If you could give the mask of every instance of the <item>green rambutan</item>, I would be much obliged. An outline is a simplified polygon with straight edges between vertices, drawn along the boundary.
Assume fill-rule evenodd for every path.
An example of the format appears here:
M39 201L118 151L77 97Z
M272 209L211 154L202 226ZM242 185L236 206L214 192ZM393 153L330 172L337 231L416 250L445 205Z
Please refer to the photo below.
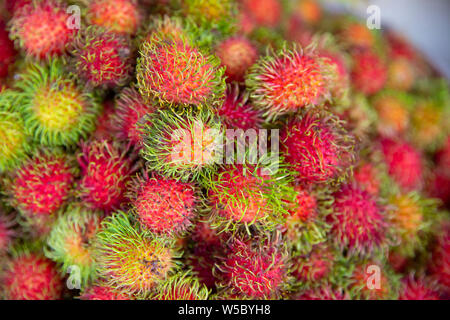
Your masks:
M211 106L220 104L224 94L225 88L225 82L223 77L224 69L219 67L220 63L218 59L211 55L203 54L199 49L183 40L171 39L159 40L161 39L153 39L153 41L147 41L142 44L136 70L139 90L144 97L157 100L164 104L170 105L174 104L186 106L192 104L206 104Z
M209 292L205 285L201 284L198 280L189 273L191 272L185 272L173 275L165 281L150 295L150 299L155 300L208 300Z
M62 272L66 273L71 271L75 267L79 269L80 283L82 288L93 279L95 274L95 266L92 255L93 253L93 240L100 226L101 218L101 214L84 208L80 205L75 204L68 207L63 214L58 217L47 239L47 246L45 249L45 255L50 259L60 264Z
M236 4L234 0L184 0L181 5L182 11L183 16L193 19L194 22L200 25L205 25L210 28L215 27L220 27L225 24L229 24L233 18L236 8L235 9Z
M66 5L60 1L56 0L42 0L40 1L31 1L16 10L9 24L10 28L10 38L15 41L18 47L25 51L27 55L40 59L44 59L64 54L68 46L73 40L77 31L70 27L67 22L70 18L70 14L67 12Z
M199 204L199 195L196 186L192 183L185 183L171 179L163 178L156 175L150 176L148 172L144 172L143 176L135 178L129 190L129 196L133 207L132 212L140 223L142 227L159 236L168 237L179 236L185 233L192 224L192 220L196 217L196 208Z
M147 294L159 284L170 276L172 272L176 269L177 263L176 259L180 256L174 249L174 241L163 240L147 231L141 230L137 224L132 222L128 216L124 213L120 211L103 220L101 229L96 238L95 253L98 275L105 279L105 283L110 287L124 293L131 294Z
M143 19L137 0L89 0L87 7L86 17L89 24L102 27L116 33L132 35L136 33Z
M20 103L17 105L23 114L25 125L37 141L45 145L54 146L60 145L69 146L74 145L78 142L80 138L84 138L95 129L95 122L99 107L91 94L83 91L81 88L76 86L72 80L64 76L64 72L60 63L53 59L49 66L44 67L37 64L33 64L27 68L25 72L18 77L21 79L14 84L21 91L18 96Z
M202 175L209 176L216 170L216 165L223 141L222 137L223 133L222 125L216 116L203 107L199 108L187 108L178 111L170 109L164 110L157 110L145 118L141 130L143 138L143 146L141 153L146 162L147 168L169 178L180 179L184 181L195 180Z
M102 210L109 213L121 207L127 200L125 194L128 181L130 181L132 173L137 169L134 160L135 156L127 153L119 143L113 142L106 140L95 140L81 144L81 151L78 156L78 162L81 169L81 179L78 185L78 197L91 208Z
M306 107L317 105L329 98L329 94L327 86L329 73L323 58L318 57L312 50L306 49L305 51L295 48L291 50L284 48L275 54L262 57L250 68L246 77L245 83L249 91L250 97L255 107L265 110L265 116L270 120L284 113L294 112Z
M110 32L98 27L91 26L80 32L74 42L73 48L71 52L73 56L73 63L74 73L89 86L96 87L113 87L125 85L130 80L133 69L133 58L130 40L124 35L117 34Z
M326 112L314 110L315 111L309 111L300 116L293 119L289 122L281 133L280 137L282 144L281 149L284 153L287 163L291 165L294 170L298 172L296 179L304 184L317 183L332 183L339 182L345 179L347 174L352 168L355 156L353 148L355 144L354 137L347 132L343 127L343 122L333 115Z

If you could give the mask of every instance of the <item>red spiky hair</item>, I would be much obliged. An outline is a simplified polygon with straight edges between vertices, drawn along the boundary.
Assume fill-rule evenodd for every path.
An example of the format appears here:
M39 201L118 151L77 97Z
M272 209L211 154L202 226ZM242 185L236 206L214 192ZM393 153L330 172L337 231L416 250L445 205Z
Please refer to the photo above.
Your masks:
M279 298L283 295L287 285L287 273L288 269L286 252L278 240L247 241L238 238L234 238L230 245L227 255L223 262L218 268L223 274L223 284L230 288L231 294L236 296L255 299L270 299Z
M290 164L298 173L297 180L306 184L310 183L331 182L342 179L346 174L347 170L351 167L354 157L354 138L350 135L342 128L341 123L335 116L320 112L307 112L300 118L295 118L289 122L282 132L280 136L282 144L281 149L285 155L286 162Z
M239 89L236 85L232 87L229 87L226 93L225 99L222 105L218 110L218 114L221 118L226 126L231 129L240 129L244 130L260 128L262 121L261 117L260 112L251 105L247 103L247 99L241 94L239 94Z
M76 33L76 29L71 29L67 22L69 21L70 15L66 10L66 5L56 0L43 0L41 1L33 1L24 5L16 10L10 22L10 37L17 42L18 46L31 56L42 59L48 58L54 56L59 56L65 53L67 45L73 41Z
M103 285L95 285L87 288L83 290L83 293L78 297L82 300L130 300L131 298L127 295L123 293L116 291L113 289L107 286Z
M326 285L319 288L309 289L300 293L293 298L299 300L349 300L348 294L343 292L343 290L336 289L328 285Z
M438 238L432 254L432 258L430 262L430 270L434 278L450 293L450 227L447 223L442 233Z
M0 19L0 78L3 78L7 76L11 65L14 63L15 59L16 52L14 49L14 43L9 38L8 31L6 30L6 26L4 22Z
M400 290L398 300L440 300L439 294L436 290L433 283L432 283L427 279L423 277L417 277L412 274L402 280L402 286Z
M292 273L295 278L302 283L306 283L310 284L315 283L327 278L330 274L334 265L335 257L332 251L328 245L324 244L319 244L314 246L311 252L305 255L300 256L293 258Z
M74 43L74 47L72 51L73 59L74 71L82 81L86 82L89 86L96 87L100 86L105 87L114 87L126 84L130 77L133 70L133 61L130 41L126 36L113 33L97 27L91 26L79 33Z
M370 262L357 264L350 277L351 284L349 288L352 294L352 298L358 299L379 300L385 300L391 298L393 291L393 287L391 279L389 279L387 272L381 267L379 262L373 261L368 261ZM379 287L374 286L373 288L369 287L369 283L375 285L375 283L371 283L373 274L373 272L368 269L371 266L376 266L380 268L379 281Z
M81 144L81 152L78 157L78 162L81 168L81 179L79 183L79 197L91 207L95 209L103 210L108 213L119 208L126 200L125 193L127 184L134 169L133 163L135 158L127 154L126 150L122 150L121 145L105 140L96 140Z
M258 57L258 52L256 47L244 36L234 36L219 43L216 49L216 55L221 61L221 65L225 67L225 76L227 76L227 81L242 81L246 72L256 61Z
M422 188L423 166L423 162L421 153L415 149L409 143L405 141L389 139L386 138L381 140L381 149L384 155L384 159L388 169L388 173L397 184L403 189L408 191L411 190L418 190Z
M362 51L358 51L353 54L353 68L351 74L352 84L357 90L367 95L373 95L383 88L387 79L387 68L385 64L378 55L368 50L364 50Z
M139 27L142 19L138 4L136 0L91 0L89 3L86 16L90 24L102 27L116 33L127 34L135 34Z
M354 171L353 177L355 182L359 188L366 191L370 194L374 196L378 196L380 189L380 184L381 182L379 176L379 172L378 168L373 165L373 164L369 162L365 162L360 164Z
M242 10L251 20L255 24L259 26L272 27L276 27L280 23L281 17L281 13L282 9L281 4L278 0L241 0Z
M165 236L181 235L191 226L192 220L196 214L196 207L198 199L196 188L192 183L185 183L172 179L165 178L155 175L150 177L148 172L144 172L143 177L138 177L133 181L133 185L128 195L131 199L133 207L133 212L138 220L142 225L153 233Z
M14 258L9 261L6 271L2 276L3 289L3 293L8 300L58 300L62 298L63 285L63 281L59 273L56 265L50 260L38 254L31 253L27 253Z
M13 228L15 224L13 219L12 216L4 214L1 208L0 209L0 255L2 255L9 247L16 233L12 228Z
M385 217L383 208L377 203L376 199L367 192L362 190L354 185L348 184L342 186L340 190L335 193L334 213L327 216L327 220L331 225L331 234L337 245L343 250L347 248L350 254L369 254L386 243L386 233L388 225Z
M144 116L153 112L156 107L154 104L146 102L136 89L126 87L121 93L116 102L117 111L112 121L114 129L117 133L118 138L124 141L129 142L137 148L141 148L143 145L143 138L139 128L139 122Z

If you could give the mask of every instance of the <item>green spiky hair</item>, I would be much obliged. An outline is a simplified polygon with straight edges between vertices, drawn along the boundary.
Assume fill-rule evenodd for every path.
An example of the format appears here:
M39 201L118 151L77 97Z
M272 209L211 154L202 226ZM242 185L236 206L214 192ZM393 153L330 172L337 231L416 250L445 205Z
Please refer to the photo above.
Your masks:
M215 147L221 148L222 140L218 140L222 135L223 131L222 126L218 118L205 108L202 107L198 108L185 108L182 110L175 110L171 109L163 110L157 110L146 118L141 128L144 144L141 154L147 162L148 169L158 172L164 176L171 178L179 179L183 181L195 180L201 175L211 176L216 170L217 157L220 155L216 151Z
M295 193L292 187L293 173L288 170L281 157L274 157L272 153L260 156L254 165L250 159L251 146L246 152L246 161L242 164L226 164L218 171L217 175L208 177L202 180L202 184L207 191L207 198L205 202L205 210L208 214L208 220L212 227L220 232L230 232L243 231L248 234L252 233L250 227L262 231L270 231L285 223L288 212L287 203L294 201Z
M82 288L93 279L95 274L95 266L92 255L93 246L92 241L99 228L101 219L100 217L101 213L92 211L84 208L80 205L74 204L69 207L56 221L47 239L47 245L44 249L46 256L58 263L61 264L61 268L64 273L77 271L79 270L80 281ZM78 270L74 270L75 266Z
M34 139L42 144L52 146L64 145L68 146L77 144L80 138L86 138L95 128L95 123L96 117L99 111L99 107L90 93L84 92L80 88L76 86L72 80L64 76L64 72L61 63L56 60L52 60L49 65L45 66L37 64L31 64L24 73L20 75L20 80L16 82L16 87L21 91L18 97L20 102L19 106L23 115L26 127L34 137Z
M174 241L164 240L155 236L151 233L140 228L138 224L130 219L128 215L120 211L102 221L101 230L96 236L95 253L94 253L97 266L97 273L100 277L104 278L107 285L115 289L125 293L142 295L149 293L154 287L163 281L175 271L178 267L177 259L182 255L174 248Z
M140 56L137 62L136 73L138 88L143 97L159 101L162 105L179 105L184 106L202 104L216 106L221 105L225 91L224 67L220 67L220 60L215 56L203 53L200 49L190 43L186 38L176 39L153 37L151 41L144 41L140 48Z
M154 293L151 294L150 298L154 300L207 300L210 292L204 284L200 284L199 280L192 275L190 271L178 273L172 276L165 281L159 286L155 289Z
M17 104L17 93L8 90L0 92L0 134L1 138L0 147L0 173L17 166L30 148L27 133L24 122L20 113L16 110Z

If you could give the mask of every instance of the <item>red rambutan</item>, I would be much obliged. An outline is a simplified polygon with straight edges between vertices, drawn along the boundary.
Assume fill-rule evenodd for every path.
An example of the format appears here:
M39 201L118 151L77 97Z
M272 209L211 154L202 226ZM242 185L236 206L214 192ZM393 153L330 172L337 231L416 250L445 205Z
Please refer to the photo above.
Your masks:
M402 286L400 290L398 300L440 300L439 294L434 287L433 283L429 282L428 279L421 277L416 277L412 275L402 280Z
M279 0L241 0L242 10L247 15L248 15L253 22L254 23L259 26L270 27L276 27L280 23L281 17L282 6Z
M79 298L82 300L131 300L130 296L120 292L116 291L108 286L102 285L94 285L84 289L82 293Z
M8 215L4 213L2 208L0 206L0 256L7 251L16 233L13 229L15 222L12 217L11 215Z
M448 225L444 229L444 231L439 236L436 244L433 250L432 257L430 263L430 270L433 276L433 278L437 280L439 284L444 287L446 291L450 291L450 231Z
M331 249L326 244L319 244L314 246L309 254L299 256L292 259L292 268L291 268L293 276L301 283L316 284L321 281L328 278L332 271L335 261L335 257Z
M350 299L347 293L344 293L343 290L336 289L329 285L325 285L318 288L310 289L301 292L294 297L294 299L299 300L348 300Z
M357 90L367 95L375 94L383 88L387 79L387 68L382 60L374 53L365 49L364 51L359 51L353 54L353 68L351 74L352 84Z
M381 182L379 176L379 169L370 162L366 162L360 164L354 171L353 177L355 182L361 190L367 191L370 195L376 196L380 193L380 186Z
M9 38L8 32L7 32L5 23L0 19L0 78L4 78L8 75L10 67L14 63L15 59L16 52L14 49L14 44Z

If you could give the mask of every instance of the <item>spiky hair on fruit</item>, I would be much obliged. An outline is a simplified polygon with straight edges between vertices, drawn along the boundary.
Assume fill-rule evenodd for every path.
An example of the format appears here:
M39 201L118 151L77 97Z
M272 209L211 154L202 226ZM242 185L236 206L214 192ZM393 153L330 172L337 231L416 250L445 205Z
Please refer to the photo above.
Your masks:
M197 278L192 275L190 271L175 274L166 280L160 285L154 291L149 298L153 300L207 300L209 295L209 291L205 285L200 283Z
M15 59L16 52L14 48L14 43L9 38L8 32L6 28L5 24L0 17L0 78L4 78L7 77L12 64L14 63Z
M18 98L20 102L18 106L23 114L25 125L36 140L42 144L52 146L72 146L78 143L80 138L84 138L95 129L95 122L99 107L92 94L84 91L80 87L76 86L73 80L65 76L61 63L53 59L48 66L42 66L38 64L31 64L15 83L15 87L20 90Z
M356 90L368 95L372 95L380 91L385 86L387 79L387 67L382 59L375 53L370 50L365 50L361 51L358 51L352 54L353 62L353 67L351 73L351 78L353 86Z
M382 182L380 177L381 173L381 169L375 164L369 161L360 161L356 167L353 174L353 180L358 187L363 190L374 196L378 196L380 194L380 190Z
M215 176L204 179L201 183L207 193L206 205L209 210L208 219L213 227L221 232L228 232L245 231L250 234L250 229L272 230L284 222L287 215L286 203L292 202L295 194L292 185L291 173L283 162L282 157L276 158L271 155L263 155L255 161L249 159L254 150L250 147L245 152L245 161L236 161L236 164L224 164Z
M292 297L296 300L350 300L349 295L341 288L339 288L330 284L327 284L320 287L304 290L301 291Z
M429 270L431 275L439 284L446 292L450 292L450 226L447 221L441 228L437 236L436 242L434 245L431 258L429 262Z
M220 61L214 56L203 53L196 47L184 39L152 39L152 41L145 41L141 46L136 70L138 87L140 92L144 97L156 100L163 104L170 105L180 105L185 106L195 104L207 104L212 106L219 105L222 101L225 89L225 82L223 77L224 69L220 67Z
M124 35L116 34L96 26L90 26L78 33L71 50L74 73L84 82L89 86L96 87L112 88L124 85L130 80L133 69L133 58L130 38Z
M249 103L247 94L245 93L239 92L239 87L236 85L228 85L225 99L221 107L217 109L217 113L226 127L230 129L238 129L247 130L260 128L262 124L262 116L260 111L256 109Z
M290 266L288 259L288 252L286 247L282 242L281 235L277 233L273 235L261 237L252 242L248 239L236 237L231 240L227 254L215 267L221 272L221 285L225 286L227 291L223 296L229 295L243 299L277 299L281 298L287 294L292 279L288 275Z
M18 165L25 156L30 147L28 134L21 114L17 110L17 93L9 90L0 91L0 134L2 137L0 144L0 172L3 172Z
M89 24L99 26L119 34L127 34L132 35L136 33L143 19L137 0L89 0L87 6L86 13L86 17Z
M45 255L50 259L59 264L63 273L77 272L81 286L83 287L93 279L95 275L95 266L93 258L93 240L100 227L101 217L101 212L97 212L83 208L81 204L72 204L57 218L47 239L47 245L44 249Z
M308 47L304 50L295 46L290 50L286 45L282 49L260 58L249 70L246 76L245 84L248 89L250 97L255 107L265 111L265 115L269 121L283 114L297 111L304 108L317 105L330 98L329 91L327 87L328 80L330 73L324 59L317 55L312 46Z
M343 122L330 113L322 110L310 110L299 116L292 118L280 134L281 150L284 154L287 162L298 174L295 178L300 182L305 184L318 183L335 184L345 180L346 176L352 169L355 157L355 150L354 152L355 141L354 137L344 129Z
M431 280L423 276L419 275L410 274L402 280L402 286L399 292L398 300L440 300L440 296L437 288L435 283Z
M371 101L372 106L376 111L378 116L377 127L378 132L383 136L389 137L393 137L401 135L408 129L414 98L408 94L396 91L388 90L383 90L375 95Z
M45 257L41 253L21 248L16 248L11 258L6 261L6 267L0 278L0 284L3 298L9 300L57 300L62 299L62 295L64 287L64 282L55 263Z
M24 51L29 56L40 59L47 59L55 56L59 56L65 53L68 45L73 41L76 33L76 29L70 27L69 23L71 16L68 12L66 4L58 0L40 0L38 1L31 1L16 10L9 23L10 31L10 38L15 41L18 47Z
M242 82L247 71L256 61L258 57L258 51L254 44L250 40L243 36L233 36L222 41L216 46L215 51L216 56L220 59L221 65L225 67L225 75L227 78L227 82L235 81Z
M233 19L236 12L236 2L233 0L184 0L181 4L181 13L186 17L193 20L196 24L205 26L209 28L216 28L218 29L226 27Z
M346 252L349 256L356 255L367 256L385 247L390 242L388 231L389 225L384 206L379 203L378 199L358 187L353 183L343 185L334 195L335 200L333 206L334 212L327 216L327 221L331 226L330 234L337 247Z
M102 223L101 231L96 235L95 254L95 259L99 276L105 279L105 283L110 287L122 293L143 295L147 294L159 284L170 276L177 267L178 263L176 259L181 256L174 248L174 241L170 241L159 238L147 231L141 229L138 224L132 221L128 215L120 211L104 219Z
M128 181L130 181L132 173L137 169L135 162L135 155L130 152L119 143L106 140L93 140L81 144L81 151L78 155L78 162L81 169L81 178L78 184L77 196L91 208L102 210L108 213L120 208L127 200L125 194Z
M396 139L383 138L380 141L381 150L383 154L384 161L386 164L390 177L398 184L400 188L406 191L419 190L422 188L423 181L422 180L424 168L423 157L421 153L417 150L408 142L404 140L396 138Z
M136 177L132 182L128 188L128 196L131 200L132 210L130 211L140 223L143 228L161 237L174 237L183 235L191 227L193 219L196 217L199 204L200 196L197 187L194 183L187 182L187 183L168 178L161 177L155 174L145 171L142 175Z
M103 284L99 282L99 284L92 285L83 289L79 297L80 300L105 300L109 301L116 300L131 300L132 296L125 294Z
M141 128L141 133L143 137L143 147L140 153L146 161L146 165L149 170L157 172L164 176L184 181L195 180L204 175L208 176L215 172L217 161L223 146L223 128L217 116L212 113L203 106L198 108L190 107L179 110L173 109L159 109L144 118Z
M294 201L288 203L288 214L286 218L286 222L283 229L287 242L290 246L292 255L305 254L309 252L314 246L325 241L329 227L326 222L326 216L332 212L331 208L333 202L333 198L329 192L325 188L296 185L294 186L295 196Z
M38 231L38 234L45 234L51 226L47 225L52 221L58 212L65 204L71 194L75 180L78 171L72 158L58 149L43 149L35 151L34 155L28 158L14 174L11 173L5 180L6 191L10 205L18 210L24 219L25 224Z
M111 124L119 139L125 142L130 143L138 149L143 148L143 137L141 133L139 125L143 120L145 116L154 112L159 107L156 103L146 101L134 87L128 87L122 90L122 91L115 101L116 107L115 113L111 120L112 124Z
M13 241L17 233L14 229L16 223L14 215L4 212L4 210L0 205L0 257L2 257L4 253L6 253Z
M281 20L282 14L282 6L279 0L244 0L240 1L240 9L255 26L260 26L264 27L273 28L277 27Z

